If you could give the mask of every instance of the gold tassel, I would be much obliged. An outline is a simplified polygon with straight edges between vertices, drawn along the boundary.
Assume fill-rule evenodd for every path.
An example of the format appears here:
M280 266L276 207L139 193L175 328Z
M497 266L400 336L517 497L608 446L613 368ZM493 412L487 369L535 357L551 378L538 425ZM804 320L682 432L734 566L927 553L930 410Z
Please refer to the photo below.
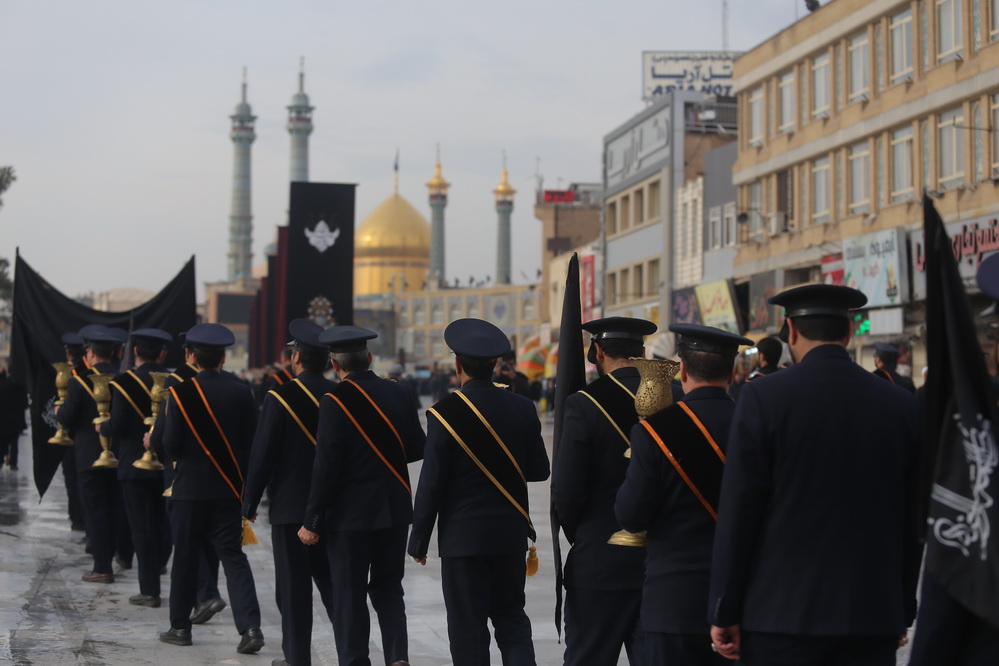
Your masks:
M242 545L255 545L259 543L255 535L249 522L245 517L242 521L243 528Z
M536 548L533 544L529 549L529 552L526 563L526 575L529 577L533 576L538 572L539 562L536 552Z

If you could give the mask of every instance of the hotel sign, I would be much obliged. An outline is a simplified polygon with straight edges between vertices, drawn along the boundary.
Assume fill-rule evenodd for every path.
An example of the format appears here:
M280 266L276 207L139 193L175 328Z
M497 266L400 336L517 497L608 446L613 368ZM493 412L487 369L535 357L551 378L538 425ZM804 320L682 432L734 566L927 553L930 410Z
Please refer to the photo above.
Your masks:
M733 62L743 54L736 52L645 51L642 55L643 61L643 99L648 101L677 90L695 91L718 96L732 97L733 81Z

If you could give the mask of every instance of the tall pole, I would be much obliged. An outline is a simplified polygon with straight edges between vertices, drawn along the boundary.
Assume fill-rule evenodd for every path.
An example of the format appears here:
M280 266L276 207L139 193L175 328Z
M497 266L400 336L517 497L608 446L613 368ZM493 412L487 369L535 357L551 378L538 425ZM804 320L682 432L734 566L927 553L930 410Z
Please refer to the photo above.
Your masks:
M502 178L500 184L494 191L498 221L497 252L496 285L511 285L511 218L515 191L508 181L508 172L506 166L506 157L504 151L503 160Z
M427 288L434 289L440 288L445 278L445 227L444 210L447 204L447 195L450 184L443 179L440 157L440 149L438 144L434 176L427 184L432 215L431 222L431 244L430 267Z
M246 70L244 67L241 100L231 118L231 139L234 145L234 160L232 198L229 231L228 278L230 282L251 277L252 243L251 182L251 146L256 137L254 129L255 117L247 100Z

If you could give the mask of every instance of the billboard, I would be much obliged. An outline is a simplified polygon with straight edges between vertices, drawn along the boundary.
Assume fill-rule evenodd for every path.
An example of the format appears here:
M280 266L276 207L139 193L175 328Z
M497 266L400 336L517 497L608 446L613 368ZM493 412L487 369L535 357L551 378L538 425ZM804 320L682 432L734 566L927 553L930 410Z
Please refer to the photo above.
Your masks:
M978 290L975 277L982 260L999 250L999 220L993 216L944 225L945 232L949 237L959 273L966 290L971 289ZM913 280L913 299L922 300L926 297L925 263L926 252L923 234L923 229L909 233L909 241L911 249Z
M733 96L733 62L743 54L736 52L646 51L642 53L643 65L643 100L650 100L677 90L695 91L713 95L729 97Z
M843 239L844 278L846 286L861 290L868 298L867 307L878 307L898 305L908 300L907 264L903 250L903 231L897 228L886 230Z
M718 281L695 287L701 319L703 324L739 334L740 329L731 287L727 279Z

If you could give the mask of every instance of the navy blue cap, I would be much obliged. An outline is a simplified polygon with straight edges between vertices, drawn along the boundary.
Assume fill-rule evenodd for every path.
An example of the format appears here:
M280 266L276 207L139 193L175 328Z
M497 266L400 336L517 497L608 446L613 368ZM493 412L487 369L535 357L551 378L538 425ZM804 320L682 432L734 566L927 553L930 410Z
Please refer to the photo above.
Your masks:
M91 324L82 327L78 333L79 337L83 339L84 343L88 342L109 343L117 343L118 339L106 326L98 324Z
M116 341L123 345L127 343L129 337L129 333L124 329L117 327L109 327L108 330L112 336L116 339Z
M299 318L291 321L288 328L290 334L293 339L288 345L305 346L325 351L326 346L319 341L319 336L323 332L323 328L314 322L309 320Z
M83 338L77 333L69 332L62 335L60 339L63 344L67 346L73 346L71 345L82 346L84 343Z
M738 354L739 346L753 346L753 341L744 337L715 327L693 324L677 324L669 325L669 330L678 335L677 348L717 354L734 358Z
M141 338L158 343L167 344L171 343L173 341L173 337L167 332L160 329L152 328L141 328L133 331L131 335L134 338Z
M605 339L628 339L643 341L645 336L655 333L658 325L650 321L636 318L616 316L588 321L582 325L582 329L592 334L591 341L599 341Z
M378 334L371 330L361 327L349 325L331 327L321 332L318 336L318 343L327 346L331 353L348 353L367 349L367 340L377 338Z
M784 307L786 312L786 317L818 315L849 317L849 311L863 307L867 302L867 298L861 291L845 286L816 284L801 286L787 290L770 298L768 303Z
M445 342L455 354L472 358L493 359L499 358L511 350L510 342L506 335L495 325L481 319L469 318L462 318L454 321L445 328L444 335Z
M235 337L231 330L221 324L213 323L203 323L196 325L187 331L186 336L186 344L199 347L226 347L235 344Z
M999 254L995 254L982 261L977 273L977 283L982 292L994 300L999 301Z

